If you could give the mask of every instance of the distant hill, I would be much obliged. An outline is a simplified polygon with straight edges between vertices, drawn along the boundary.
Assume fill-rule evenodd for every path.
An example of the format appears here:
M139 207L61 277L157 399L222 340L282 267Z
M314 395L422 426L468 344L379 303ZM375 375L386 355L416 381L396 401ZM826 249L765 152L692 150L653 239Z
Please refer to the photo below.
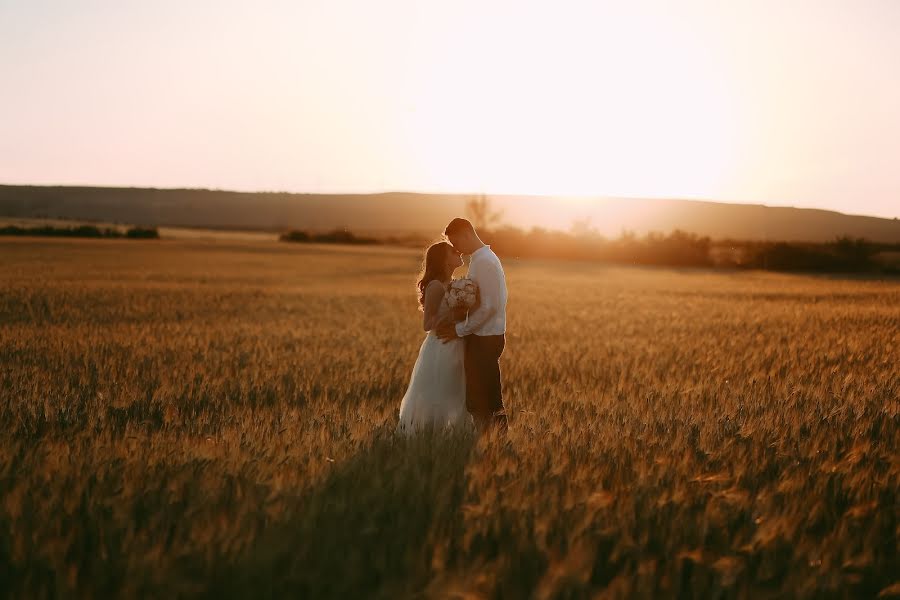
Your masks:
M465 214L466 195L399 193L367 194L334 194L250 193L195 189L16 186L0 186L0 216L28 218L54 218L126 223L141 226L164 226L277 231L289 229L324 230L342 227L364 234L388 235L412 233L437 234L452 217ZM490 197L494 208L503 211L502 223L522 228L570 229L576 221L607 236L617 236L623 229L641 234L651 231L668 232L677 229L718 239L813 241L828 241L843 235L891 243L900 242L900 220L842 214L833 211L671 199L609 198L579 199L509 195Z

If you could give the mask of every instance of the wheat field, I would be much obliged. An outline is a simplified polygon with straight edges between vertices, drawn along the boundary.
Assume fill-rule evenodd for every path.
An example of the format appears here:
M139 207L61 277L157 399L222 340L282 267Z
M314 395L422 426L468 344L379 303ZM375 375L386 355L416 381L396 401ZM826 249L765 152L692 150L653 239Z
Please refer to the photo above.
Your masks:
M423 333L412 287L421 257L408 249L305 246L248 240L159 241L14 239L0 241L0 588L9 597L139 597L776 598L900 596L900 282L740 272L616 268L594 264L505 261L510 292L507 347L502 360L505 400L512 421L507 444L444 433L397 439L391 431Z

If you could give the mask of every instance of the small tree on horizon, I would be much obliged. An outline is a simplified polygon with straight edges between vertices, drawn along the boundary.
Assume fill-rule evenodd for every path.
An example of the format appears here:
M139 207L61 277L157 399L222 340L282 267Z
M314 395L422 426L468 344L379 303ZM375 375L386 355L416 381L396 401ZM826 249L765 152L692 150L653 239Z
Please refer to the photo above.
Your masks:
M466 203L466 213L475 228L479 230L485 230L490 229L494 224L499 224L503 214L503 210L493 211L490 199L484 194L470 196Z

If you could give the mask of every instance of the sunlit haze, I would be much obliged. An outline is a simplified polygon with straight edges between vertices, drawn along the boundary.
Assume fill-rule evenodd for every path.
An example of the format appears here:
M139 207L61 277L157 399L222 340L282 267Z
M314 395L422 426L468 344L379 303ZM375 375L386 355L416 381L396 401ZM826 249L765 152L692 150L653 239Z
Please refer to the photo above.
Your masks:
M387 0L259 1L97 1L0 0L0 183L113 185L319 192L415 191L699 198L821 208L891 217L900 216L900 5L895 0L531 2Z

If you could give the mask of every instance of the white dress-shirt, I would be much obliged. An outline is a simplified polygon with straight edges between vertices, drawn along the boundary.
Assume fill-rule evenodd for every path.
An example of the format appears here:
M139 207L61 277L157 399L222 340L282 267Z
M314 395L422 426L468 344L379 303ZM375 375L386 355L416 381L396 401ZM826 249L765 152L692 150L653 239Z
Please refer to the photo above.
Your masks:
M456 331L459 338L468 335L486 336L501 335L505 334L506 320L507 289L504 272L499 257L486 245L472 253L467 276L478 285L480 298L480 306L469 314L467 320L456 324Z

